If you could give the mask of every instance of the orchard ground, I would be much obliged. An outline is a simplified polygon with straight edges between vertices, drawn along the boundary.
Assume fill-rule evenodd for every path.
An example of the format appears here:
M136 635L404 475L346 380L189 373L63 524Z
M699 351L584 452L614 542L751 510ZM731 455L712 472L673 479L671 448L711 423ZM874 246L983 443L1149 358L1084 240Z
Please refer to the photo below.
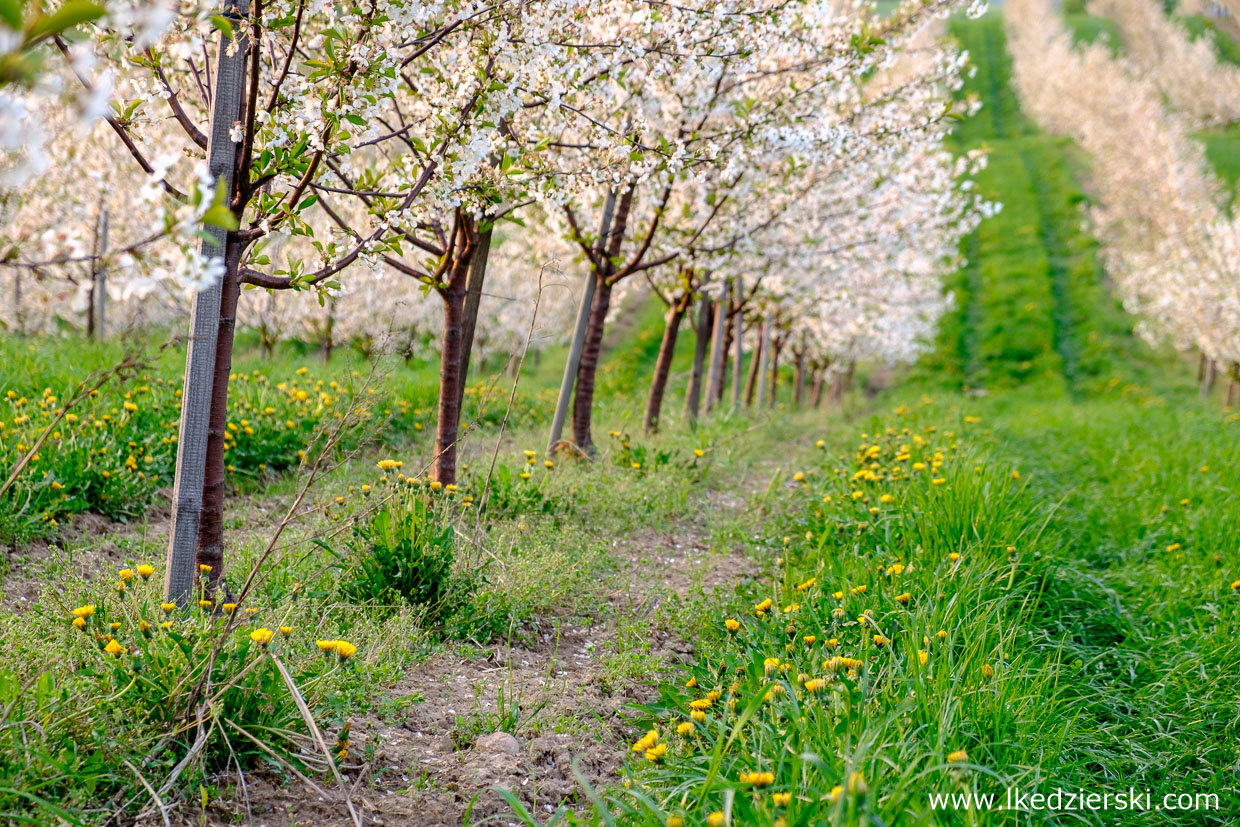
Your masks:
M102 387L54 448L75 462L31 469L39 484L0 517L9 544L0 653L0 813L33 823L161 822L159 801L173 823L344 824L351 808L368 823L813 824L1018 824L1030 815L933 810L931 793L1075 790L1217 795L1217 808L1043 814L1047 823L1230 824L1239 810L1240 538L1240 414L1196 393L1192 364L1141 344L1113 299L1078 211L1088 171L1072 146L1042 134L1020 114L1009 88L999 19L955 24L980 69L970 86L986 106L958 137L960 148L988 144L993 162L979 186L1006 205L965 244L971 263L954 284L958 303L929 356L899 376L862 372L844 402L823 410L793 408L788 374L776 408L716 413L691 430L671 405L656 436L639 434L645 387L659 343L658 308L644 308L610 338L596 422L604 438L596 461L545 455L546 415L561 353L527 366L509 412L511 381L490 365L468 404L463 481L454 493L416 482L430 461L434 367L367 363L341 352L326 366L307 353L249 354L237 362L232 468L227 581L237 594L260 557L264 574L232 615L162 613L158 598L165 538L168 437L179 370L174 352L154 356L150 368ZM4 341L5 362L25 366L3 413L6 456L88 367L116 364L120 350L77 343ZM185 698L205 675L220 701L209 723L162 718L157 697ZM149 652L139 670L91 642L115 621L117 638L145 621ZM271 540L336 422L350 421L281 536ZM672 372L682 389L694 343L682 339ZM291 674L246 666L269 646ZM293 695L303 695L322 736L315 738ZM71 611L94 605L79 631ZM218 663L203 652L226 636Z

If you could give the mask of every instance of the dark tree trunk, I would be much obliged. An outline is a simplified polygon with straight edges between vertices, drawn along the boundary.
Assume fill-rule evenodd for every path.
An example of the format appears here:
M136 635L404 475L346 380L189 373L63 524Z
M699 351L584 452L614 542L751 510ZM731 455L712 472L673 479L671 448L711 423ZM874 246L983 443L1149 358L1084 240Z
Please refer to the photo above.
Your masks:
M613 285L610 279L613 274L612 261L619 255L626 231L635 191L630 186L621 197L610 229L611 233L601 268L596 270L597 285L577 373L572 414L573 442L591 457L595 452L591 431L593 398L602 340Z
M758 343L751 356L751 362L747 382L745 401L746 408L753 404L760 371L760 364L763 354L764 331L766 322L760 322Z
M604 279L599 281L592 304L575 387L572 415L573 442L588 454L593 455L594 449L591 431L593 398L597 368L601 351L601 345L606 318L609 311L612 288Z
M435 451L431 478L445 485L455 484L460 421L463 376L462 367L462 343L467 284L474 239L476 235L470 219L458 212L452 240L453 248L447 253L451 258L446 274L445 286L440 292L444 304L441 355L440 385L438 403Z
M768 403L770 407L775 407L777 403L779 368L779 360L783 345L783 338L778 338L772 343Z
M727 314L728 306L726 300L713 303L713 314L710 338L710 358L706 385L705 408L708 413L713 410L716 402L721 395L721 389L726 350L725 335L727 324Z
M1202 398L1208 398L1213 391L1216 381L1218 371L1216 363L1211 359L1206 358L1203 354L1201 365L1199 367L1199 382L1200 394Z
M492 227L488 225L485 230L478 231L473 245L470 268L468 274L462 324L461 369L460 395L458 401L459 408L464 411L463 398L468 379L476 326L492 238Z
M727 379L731 362L734 329L729 316L731 307L730 302L723 305L724 315L722 350L723 354L719 370L719 378L716 389L715 398L715 404L722 404L727 386Z
M202 577L209 593L221 580L224 569L223 515L226 484L225 442L228 418L228 398L237 309L240 290L239 267L244 245L229 239L225 251L226 271L222 279L219 318L204 469L202 507L197 538L196 561L199 567L210 566L210 571Z
M794 404L798 408L802 406L804 400L806 361L804 349L795 350Z
M1240 399L1240 362L1233 362L1230 371L1230 379L1227 390L1226 401L1227 406L1234 407Z
M821 407L823 395L825 370L826 369L818 368L814 372L814 379L811 394L811 404L816 409Z
M743 310L740 281L738 279L734 284L736 310L732 327L732 333L735 352L733 359L732 374L732 407L734 411L740 407L743 372Z
M654 371L643 423L644 430L649 433L657 430L663 401L679 330L685 314L685 300L676 300L668 310L664 331Z
M699 304L695 330L696 337L693 364L686 395L686 413L689 424L695 427L700 411L703 374L712 327L712 303L704 297Z

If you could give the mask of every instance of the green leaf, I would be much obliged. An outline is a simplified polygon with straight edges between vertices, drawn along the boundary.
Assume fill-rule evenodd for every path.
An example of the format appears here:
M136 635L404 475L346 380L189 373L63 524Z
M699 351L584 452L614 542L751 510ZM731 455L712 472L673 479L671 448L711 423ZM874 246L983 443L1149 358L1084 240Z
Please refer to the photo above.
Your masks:
M234 32L232 22L226 17L222 15L211 15L212 25L230 39L234 38Z
M203 223L207 225L222 228L226 230L233 230L237 229L239 225L236 217L226 205L218 204L211 207L203 216Z
M104 14L104 7L87 0L69 0L52 14L36 16L30 23L27 33L27 40L34 40L60 33L77 25L95 20Z

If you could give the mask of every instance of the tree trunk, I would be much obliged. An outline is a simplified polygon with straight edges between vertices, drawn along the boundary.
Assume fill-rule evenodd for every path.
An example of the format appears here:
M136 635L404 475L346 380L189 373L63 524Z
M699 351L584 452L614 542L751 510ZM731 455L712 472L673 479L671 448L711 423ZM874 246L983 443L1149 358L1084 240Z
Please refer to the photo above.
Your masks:
M760 384L759 377L762 370L762 361L764 360L767 341L766 328L766 322L762 321L759 325L759 339L754 352L751 357L751 362L747 385L745 401L746 408L755 403L755 391Z
M733 343L735 351L733 363L732 409L737 411L740 407L743 373L743 314L740 279L734 281L734 290L736 305L736 310L733 322Z
M453 248L447 254L452 257L447 274L446 285L440 292L444 305L441 356L440 385L438 403L436 437L431 478L445 485L455 484L460 423L463 376L462 367L463 331L467 284L476 232L471 219L458 211L452 242Z
M814 379L811 394L811 404L813 408L817 409L821 407L823 396L823 392L825 381L825 369L821 368L817 368L814 372Z
M193 594L204 511L204 487L213 410L213 388L217 375L217 350L221 335L225 332L222 297L228 282L236 286L236 262L232 261L222 282L195 293L182 396L165 578L165 598L184 605ZM208 154L208 164L211 178L223 182L225 192L232 196L236 190L234 176L242 144L233 142L229 134L233 124L242 118L245 97L247 50L246 27L240 27L238 45L230 49L230 36L221 32ZM200 252L206 259L227 256L225 230L206 226ZM224 10L246 12L249 3L230 0ZM217 581L223 570L219 565L210 572L210 581ZM208 532L209 541L213 530L217 541L222 537L222 523ZM223 440L217 440L221 462ZM227 370L223 382L227 388Z
M725 331L727 326L727 316L728 304L726 300L714 303L714 316L711 337L710 357L705 404L706 412L712 411L717 400L721 395L724 376L724 362L726 351Z
M722 305L723 311L723 324L722 357L718 372L719 376L714 401L716 405L722 405L730 371L731 358L733 347L733 326L731 320L731 313L732 307L730 300Z
M204 470L201 520L198 533L196 559L198 566L210 566L209 580L213 585L219 582L223 572L223 516L226 479L225 439L227 430L229 381L236 323L236 314L240 290L239 269L242 247L240 243L229 241L226 253L226 272L223 278L217 332L215 363L212 385Z
M1203 354L1203 360L1199 368L1199 384L1201 398L1208 398L1213 391L1216 382L1217 372L1217 364L1211 359L1206 358Z
M643 423L643 430L648 433L657 431L661 409L672 362L679 329L685 314L685 301L678 300L673 302L667 313L664 331L654 371Z
M1228 385L1226 403L1228 407L1234 407L1240 399L1240 362L1233 362L1231 366L1230 375L1230 380Z
M696 338L693 365L686 395L686 411L687 419L691 427L696 426L700 410L703 373L712 325L711 311L713 306L708 298L704 297L700 300L695 329Z
M570 400L579 369L591 311L600 279L596 268L592 268L586 278L579 306L568 356L558 395L548 443L547 454L552 454L561 438ZM595 247L596 255L602 257L606 244L606 239L611 230L616 197L616 190L610 190L604 201L598 238Z
M464 411L464 394L468 379L476 328L492 237L492 226L488 224L485 229L479 230L475 235L472 252L471 264L468 274L462 324L460 396L458 402L461 411Z
M619 254L625 233L635 191L630 187L624 192L619 201L598 280L580 361L578 367L572 417L573 439L576 445L590 456L594 456L595 450L591 433L593 396L603 334L613 286L610 280L613 270L612 262Z
M572 426L573 442L581 449L593 457L594 449L591 432L593 396L597 369L606 317L609 311L612 288L604 279L599 279L591 308L586 335L578 368L572 414Z
M805 382L806 360L804 345L800 349L794 350L795 360L794 403L797 408L801 407L804 400Z
M783 345L783 338L776 338L772 344L771 351L771 359L769 377L769 383L770 387L768 403L771 407L775 407L777 402L778 390L778 382L779 360Z
M89 322L89 334L93 340L102 342L106 335L106 304L107 300L106 281L106 270L102 258L106 253L108 241L109 219L108 211L105 207L100 213L97 236L97 253L100 257L92 271L92 283L90 293Z

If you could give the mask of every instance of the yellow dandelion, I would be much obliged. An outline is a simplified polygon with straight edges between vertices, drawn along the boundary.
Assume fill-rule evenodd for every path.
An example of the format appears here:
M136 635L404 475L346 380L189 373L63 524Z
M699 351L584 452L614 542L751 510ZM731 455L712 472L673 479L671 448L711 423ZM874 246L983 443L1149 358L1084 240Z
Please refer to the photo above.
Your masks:
M279 631L282 635L286 637L290 635L292 631L292 627L288 626L280 626Z
M131 581L135 576L135 572L131 569L126 568L119 571L118 576L122 582L127 583Z
M96 606L92 604L87 604L73 609L71 613L74 617L81 618L87 618L95 614Z
M149 580L151 576L155 573L155 566L148 564L141 564L136 567L137 574L144 580Z
M949 753L946 760L951 763L962 763L968 761L968 756L966 751L962 749Z
M707 827L725 827L726 821L724 814L720 811L716 811L709 814L706 819Z
M741 627L740 621L730 618L724 621L725 627L729 633L736 633Z
M106 653L115 657L119 657L123 654L127 652L126 648L115 640L110 640L103 649Z
M820 678L814 678L804 682L804 688L810 692L816 694L822 691L827 685L827 680Z
M253 630L250 634L250 639L262 647L266 647L270 642L274 635L273 631L265 627Z
M683 736L689 736L694 730L694 724L691 722L683 722L678 725L676 730L678 735Z
M987 678L991 678L995 673L993 666L989 664L984 664L982 667L982 673L983 677Z
M905 592L894 598L897 603L904 605L908 605L911 600L911 593Z
M740 783L753 786L755 788L763 788L771 785L774 781L774 774L768 771L756 771L752 772L744 772L740 773L739 778Z

